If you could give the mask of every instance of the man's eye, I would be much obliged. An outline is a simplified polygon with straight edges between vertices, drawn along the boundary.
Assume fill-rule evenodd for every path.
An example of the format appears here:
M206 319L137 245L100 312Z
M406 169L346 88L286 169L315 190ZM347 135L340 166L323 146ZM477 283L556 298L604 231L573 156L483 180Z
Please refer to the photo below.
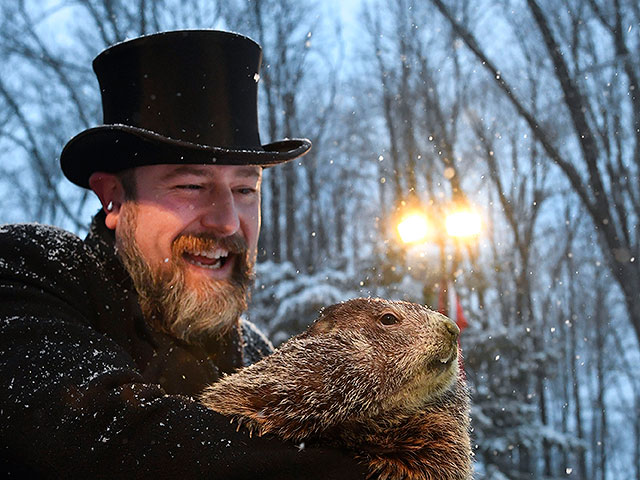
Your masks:
M199 190L203 188L201 185L191 184L186 184L182 185L177 185L176 188L182 190Z
M242 195L250 195L256 192L256 189L247 187L248 188L240 188L236 191Z

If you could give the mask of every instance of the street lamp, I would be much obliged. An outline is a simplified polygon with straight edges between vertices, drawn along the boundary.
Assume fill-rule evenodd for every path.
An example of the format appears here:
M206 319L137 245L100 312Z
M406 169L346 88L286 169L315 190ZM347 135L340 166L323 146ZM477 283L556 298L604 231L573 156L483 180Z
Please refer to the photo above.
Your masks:
M404 215L397 224L397 230L403 243L408 244L413 244L420 243L426 240L430 230L428 218L424 213L418 210L413 210Z
M466 238L473 237L479 234L481 230L481 218L479 213L470 208L466 207L464 208L457 209L447 214L445 218L445 227L446 231L449 236L461 239Z
M433 222L423 209L413 208L403 214L400 218L396 226L399 235L401 240L404 244L416 244L425 242L430 235L438 238L438 232L442 231L442 225L435 226ZM444 229L448 236L458 239L468 239L476 236L480 234L482 227L482 222L480 214L473 208L466 206L455 208L445 214L444 219Z

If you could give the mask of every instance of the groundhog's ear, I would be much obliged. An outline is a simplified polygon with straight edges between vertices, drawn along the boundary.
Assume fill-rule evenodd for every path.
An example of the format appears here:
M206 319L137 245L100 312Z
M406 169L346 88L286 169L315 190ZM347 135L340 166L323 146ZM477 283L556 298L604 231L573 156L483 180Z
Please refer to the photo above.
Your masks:
M320 315L319 319L322 318L326 318L328 317L335 318L337 312L341 306L341 304L337 303L339 304L335 304L323 307L320 311Z
M320 334L328 332L334 328L335 322L336 317L337 319L336 312L339 308L339 304L331 305L332 306L325 307L321 310L319 316L311 326L308 331L314 334Z
M319 318L311 325L307 331L309 334L314 335L323 334L328 332L332 330L335 321L329 319L323 318Z

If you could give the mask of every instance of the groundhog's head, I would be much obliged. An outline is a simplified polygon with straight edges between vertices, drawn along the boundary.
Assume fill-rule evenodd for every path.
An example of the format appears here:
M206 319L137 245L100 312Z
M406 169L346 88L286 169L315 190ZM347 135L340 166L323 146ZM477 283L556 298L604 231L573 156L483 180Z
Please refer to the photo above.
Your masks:
M369 408L383 412L397 408L410 410L421 408L427 403L435 401L450 389L456 381L459 372L457 339L460 330L450 319L423 306L407 302L367 298L358 298L325 308L305 335L327 339L341 349L345 363L343 381L371 385Z

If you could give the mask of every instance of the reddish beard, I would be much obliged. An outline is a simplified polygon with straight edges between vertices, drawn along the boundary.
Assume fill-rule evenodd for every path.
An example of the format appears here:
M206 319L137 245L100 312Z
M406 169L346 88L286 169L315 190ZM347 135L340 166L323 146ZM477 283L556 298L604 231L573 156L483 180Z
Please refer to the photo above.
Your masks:
M172 245L172 256L160 265L151 265L145 259L135 238L136 218L136 204L124 204L122 208L119 233L116 243L118 252L134 283L143 315L148 323L154 328L194 344L203 344L207 339L224 335L237 324L241 313L246 310L250 286L253 280L253 259L249 253L245 240L238 234L228 237L217 237L210 234L181 235L175 239ZM184 257L185 252L222 248L229 251L233 258L233 269L228 281L206 278L196 285L187 286L186 271L189 267Z

